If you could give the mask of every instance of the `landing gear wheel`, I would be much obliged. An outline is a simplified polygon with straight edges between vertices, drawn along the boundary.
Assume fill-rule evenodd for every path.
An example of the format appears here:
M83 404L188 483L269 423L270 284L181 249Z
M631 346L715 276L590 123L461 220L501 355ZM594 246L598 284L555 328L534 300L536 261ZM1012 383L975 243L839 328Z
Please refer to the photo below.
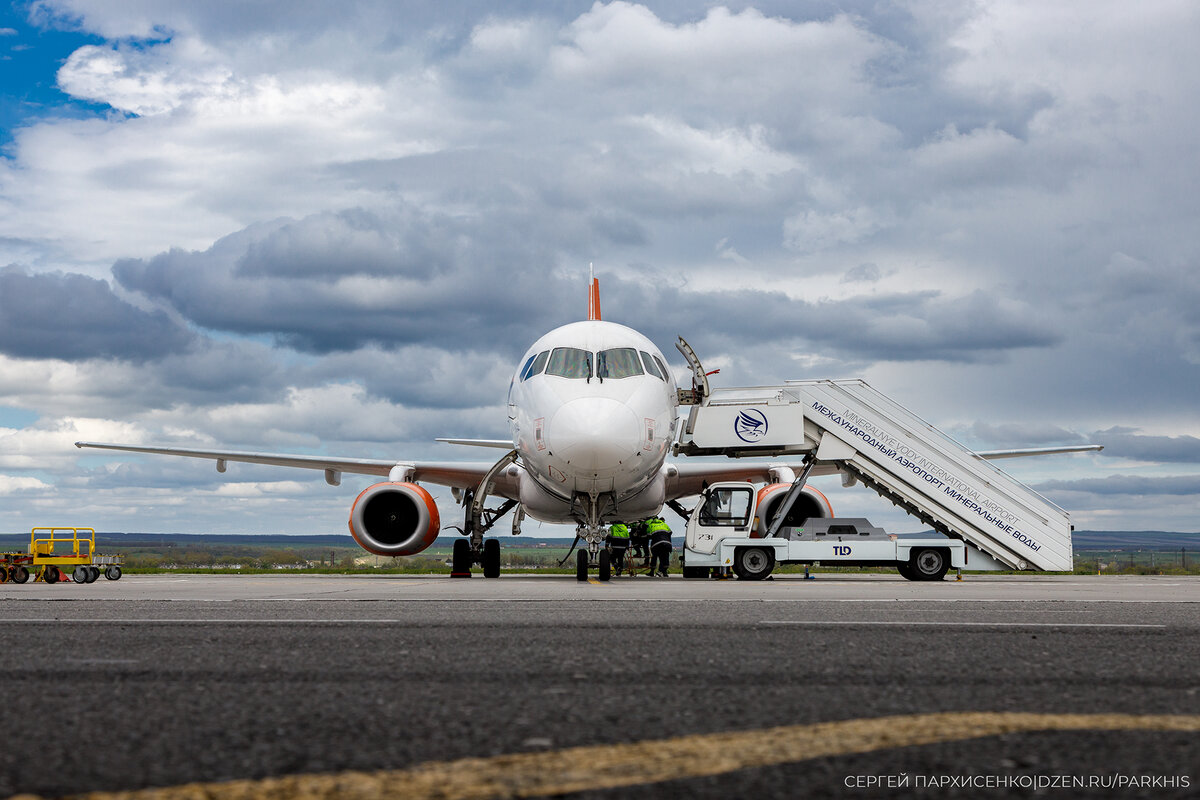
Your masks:
M44 582L48 584L54 584L60 582L61 574L57 567L53 565L50 565L45 568L43 575Z
M104 571L104 575L107 580L115 581L121 579L122 571L119 565L111 565Z
M583 549L579 549L577 556L577 569L576 576L578 581L585 582L588 580L589 556L588 552Z
M88 569L88 574L87 583L94 583L100 576L101 572L99 567L94 566L90 566Z
M452 577L470 577L470 570L472 562L470 544L467 539L463 538L454 541L452 553Z
M772 550L756 547L738 548L735 554L733 568L740 579L747 580L764 580L771 572L774 565L774 554Z
M942 581L949 567L949 560L945 550L933 548L925 548L915 552L911 557L910 568L916 576L916 580L933 581Z
M608 582L611 578L611 557L609 551L605 550L601 550L599 554L598 577L601 582Z
M24 566L17 566L12 568L10 575L10 579L14 582L19 584L23 584L27 582L29 577L29 572Z
M484 541L481 562L482 562L483 574L485 578L498 578L500 571L500 545L498 539L489 539Z
M75 583L86 583L90 577L90 570L84 566L77 566L73 572L72 578Z

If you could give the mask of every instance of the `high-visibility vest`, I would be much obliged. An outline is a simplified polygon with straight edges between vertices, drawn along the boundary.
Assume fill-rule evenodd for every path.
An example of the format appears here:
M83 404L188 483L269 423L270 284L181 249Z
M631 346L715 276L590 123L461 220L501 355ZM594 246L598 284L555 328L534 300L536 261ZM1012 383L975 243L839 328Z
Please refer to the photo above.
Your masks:
M664 531L670 534L671 530L669 526L660 518L655 517L647 521L647 532L653 534L657 532Z
M628 526L622 523L613 523L609 529L609 534L616 538L629 538L630 534Z

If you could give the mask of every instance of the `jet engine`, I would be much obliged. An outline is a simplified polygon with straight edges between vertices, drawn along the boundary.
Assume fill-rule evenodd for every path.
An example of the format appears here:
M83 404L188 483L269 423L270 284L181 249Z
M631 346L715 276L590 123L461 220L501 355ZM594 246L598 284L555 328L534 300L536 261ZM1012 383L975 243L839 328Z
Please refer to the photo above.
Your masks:
M352 535L361 547L374 554L385 556L404 556L417 554L432 545L440 530L440 516L435 501L428 491L416 484L408 483L385 482L370 486L357 496L350 513L349 525Z
M834 514L830 502L821 492L810 486L805 486L793 505L785 521L784 526L801 526L805 520L812 518L833 518ZM757 512L759 523L752 536L762 537L773 522L787 494L790 484L778 483L768 485L759 490L757 497Z

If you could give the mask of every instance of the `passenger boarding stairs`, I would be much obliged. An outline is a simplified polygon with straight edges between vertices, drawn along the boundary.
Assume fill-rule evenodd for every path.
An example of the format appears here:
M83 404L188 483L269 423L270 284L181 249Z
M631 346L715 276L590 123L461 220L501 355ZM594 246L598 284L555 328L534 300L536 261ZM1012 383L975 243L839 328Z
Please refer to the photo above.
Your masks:
M1072 570L1071 526L1068 513L860 380L790 381L780 386L709 389L705 380L688 399L695 403L674 447L677 455L722 455L735 457L815 455L815 475L841 472L846 486L859 481L945 535L964 540L1012 569Z

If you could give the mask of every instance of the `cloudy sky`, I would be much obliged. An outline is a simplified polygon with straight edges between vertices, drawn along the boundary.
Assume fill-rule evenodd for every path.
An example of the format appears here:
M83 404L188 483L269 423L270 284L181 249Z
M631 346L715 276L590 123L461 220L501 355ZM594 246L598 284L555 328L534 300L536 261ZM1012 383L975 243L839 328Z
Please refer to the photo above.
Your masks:
M333 489L308 472L235 465L222 477L207 462L83 453L76 439L414 459L479 459L480 453L431 442L435 436L506 436L502 399L516 359L540 333L586 314L586 265L596 262L605 318L642 329L683 369L671 342L683 334L726 387L798 378L861 377L973 448L1099 442L1104 453L1004 463L1005 468L1070 511L1077 528L1200 530L1200 147L1200 6L1193 2L1023 2L501 3L125 0L19 0L0 9L0 532L58 523L128 531L341 533L360 480ZM824 482L839 512L869 516L897 531L921 528L861 488L844 490Z

